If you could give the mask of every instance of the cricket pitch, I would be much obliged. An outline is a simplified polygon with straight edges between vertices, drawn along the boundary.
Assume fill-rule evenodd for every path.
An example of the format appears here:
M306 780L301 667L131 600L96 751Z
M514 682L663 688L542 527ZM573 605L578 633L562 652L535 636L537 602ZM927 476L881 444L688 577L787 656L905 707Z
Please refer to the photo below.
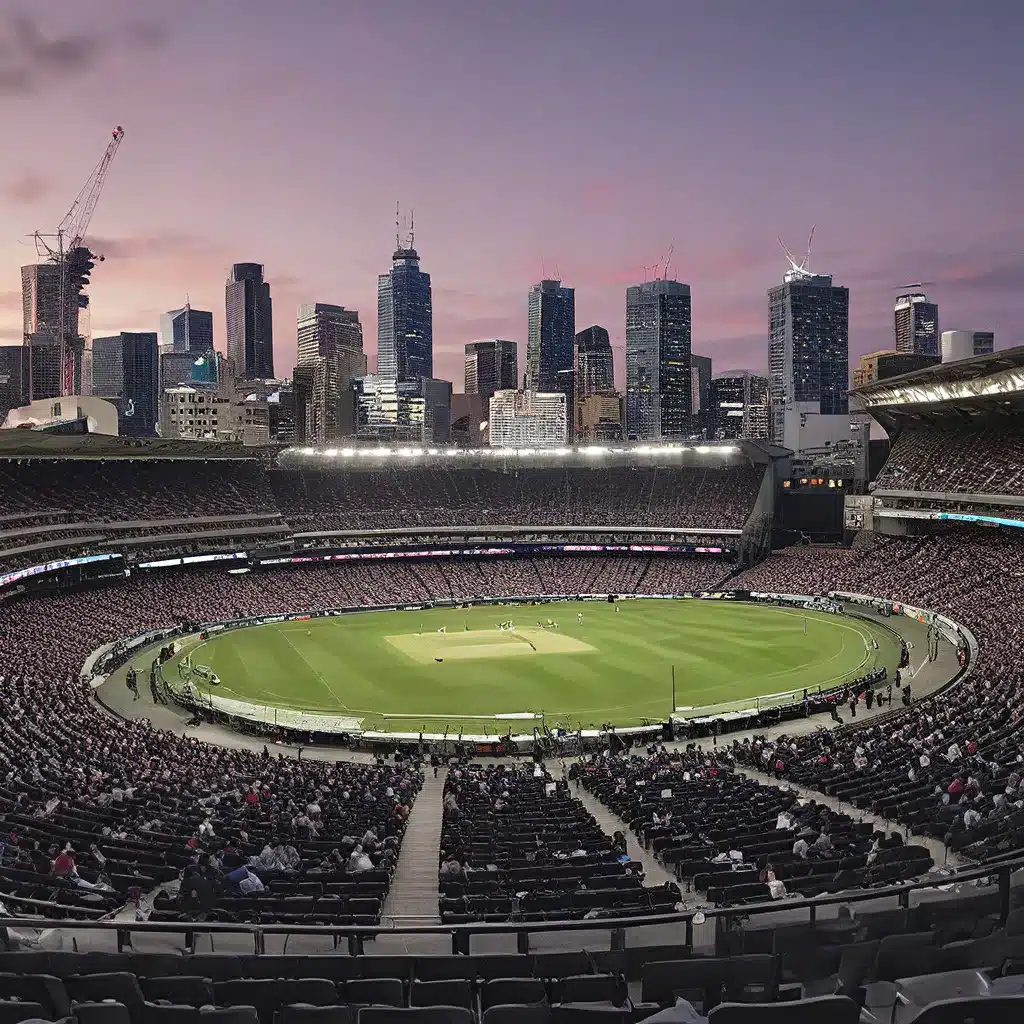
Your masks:
M486 659L554 654L579 654L596 652L596 648L585 642L561 633L557 630L537 627L518 627L514 630L481 630L419 633L385 636L385 640L404 655L419 663L429 663L439 659L450 660Z

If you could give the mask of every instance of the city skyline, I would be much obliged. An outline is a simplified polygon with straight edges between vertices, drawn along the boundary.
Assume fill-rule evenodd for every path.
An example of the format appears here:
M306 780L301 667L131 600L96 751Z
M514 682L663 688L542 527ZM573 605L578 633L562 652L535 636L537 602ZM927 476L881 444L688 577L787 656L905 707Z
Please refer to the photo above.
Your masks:
M371 365L375 364L376 278L389 264L395 198L417 208L417 244L433 277L435 375L459 382L465 343L494 336L526 343L525 293L532 282L558 276L577 291L577 322L607 324L617 353L617 387L623 387L624 292L676 242L670 275L692 285L694 350L727 367L767 368L766 289L779 281L784 266L775 236L793 242L819 223L813 266L850 288L850 358L889 345L894 288L923 277L947 327L993 329L1004 347L1024 340L1024 261L1012 225L1023 211L1014 183L1024 172L1020 69L1010 59L1024 16L1018 4L990 2L991 15L966 18L954 3L907 3L883 13L869 4L839 11L797 4L781 22L769 5L729 1L695 13L655 0L667 31L650 39L644 75L621 65L639 25L625 25L611 2L568 0L553 11L533 2L494 11L448 0L410 12L392 0L374 6L309 1L301 20L265 0L216 6L183 0L172 21L138 23L137 7L121 0L56 3L30 15L46 38L84 56L50 69L0 47L0 107L14 137L28 138L41 119L62 141L60 162L26 144L0 173L0 342L20 340L19 267L34 258L23 237L56 225L93 166L112 124L127 128L89 237L107 258L92 276L92 335L153 330L186 291L195 307L215 311L214 337L223 351L226 336L220 287L232 262L260 259L275 293L275 367L281 376L295 364L295 307L325 299L360 312ZM535 133L556 77L548 51L568 66L558 95L569 116L561 133ZM340 30L359 43L352 61L295 60L297 54L327 46ZM330 112L335 140L306 162L294 142ZM191 131L203 135L202 162L167 159L166 140ZM251 159L252 119L237 108L253 89L261 94L261 160ZM829 117L806 120L785 97L810 94L828 103ZM616 142L625 130L653 140L643 159L625 158ZM417 43L408 67L388 67L394 32ZM522 43L543 14L545 30L536 62L521 60ZM686 112L687 138L657 127L680 117L680 97L700 94ZM348 92L363 99L336 109L321 98ZM674 22L686 26L685 61L675 48ZM920 42L909 54L897 47L907 32ZM967 59L977 69L969 76L948 73ZM11 34L0 18L0 42Z

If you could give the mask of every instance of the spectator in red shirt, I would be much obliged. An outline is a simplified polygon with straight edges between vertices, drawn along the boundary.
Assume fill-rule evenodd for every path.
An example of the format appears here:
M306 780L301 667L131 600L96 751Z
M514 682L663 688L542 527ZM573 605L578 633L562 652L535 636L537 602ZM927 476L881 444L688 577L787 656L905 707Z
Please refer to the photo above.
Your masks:
M68 877L75 873L76 866L74 859L72 847L68 847L58 855L53 864L53 875L60 877Z

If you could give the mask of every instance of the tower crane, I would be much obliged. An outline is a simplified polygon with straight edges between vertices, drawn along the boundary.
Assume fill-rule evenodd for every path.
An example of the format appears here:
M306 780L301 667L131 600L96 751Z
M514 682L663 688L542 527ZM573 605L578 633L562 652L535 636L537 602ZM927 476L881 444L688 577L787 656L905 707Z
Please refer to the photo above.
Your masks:
M113 132L102 157L86 181L67 213L52 234L33 233L37 255L58 268L58 318L57 331L60 347L60 382L61 396L74 393L75 350L72 342L78 331L70 331L72 314L77 324L77 310L88 306L88 296L84 291L96 262L105 258L94 253L83 243L103 188L108 170L124 136L124 129L118 125ZM32 399L32 358L29 354L29 398Z

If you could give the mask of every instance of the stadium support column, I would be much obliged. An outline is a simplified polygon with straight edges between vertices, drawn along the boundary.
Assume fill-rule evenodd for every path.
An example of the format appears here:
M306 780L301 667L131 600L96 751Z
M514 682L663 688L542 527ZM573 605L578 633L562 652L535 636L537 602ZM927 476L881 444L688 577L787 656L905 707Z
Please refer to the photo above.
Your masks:
M676 688L675 667L673 663L671 667L672 700L669 720L671 723L671 716L674 714L676 706Z

